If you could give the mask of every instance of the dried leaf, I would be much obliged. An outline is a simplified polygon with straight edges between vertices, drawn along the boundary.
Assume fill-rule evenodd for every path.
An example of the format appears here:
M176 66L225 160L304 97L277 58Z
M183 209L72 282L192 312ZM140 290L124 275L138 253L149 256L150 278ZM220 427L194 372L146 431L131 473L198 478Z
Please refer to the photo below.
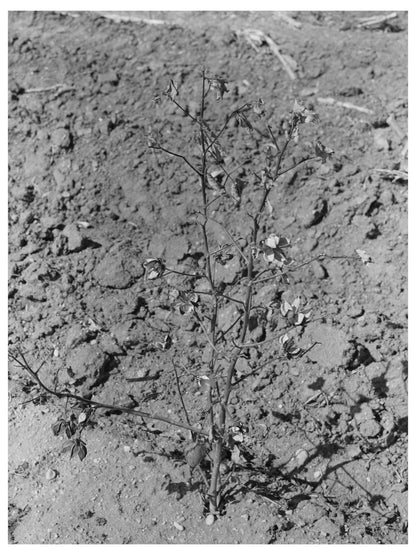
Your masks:
M178 89L176 85L173 80L170 80L170 82L168 86L164 92L164 94L170 98L172 100L174 100L178 94Z
M315 145L315 152L317 157L321 158L322 162L326 163L327 159L331 157L334 153L334 150L324 145L318 140L316 140Z
M226 92L229 92L229 89L227 87L227 82L226 80L222 78L217 77L213 79L209 79L210 87L216 91L216 100L218 101L223 100L223 97Z

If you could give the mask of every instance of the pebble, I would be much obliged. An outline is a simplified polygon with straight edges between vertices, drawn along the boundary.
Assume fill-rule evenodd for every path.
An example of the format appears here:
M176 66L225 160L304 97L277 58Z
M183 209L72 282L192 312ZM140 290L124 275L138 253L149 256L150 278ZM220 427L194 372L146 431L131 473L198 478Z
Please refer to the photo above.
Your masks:
M63 128L59 128L54 130L51 134L51 138L52 148L55 153L61 149L65 150L69 148L72 142L72 137L68 129Z
M307 460L309 456L307 451L304 449L300 449L296 451L295 456L297 466L302 466Z
M215 521L215 516L212 514L210 514L206 517L205 522L207 526L209 526L213 525Z
M374 144L377 150L380 151L387 151L389 150L391 145L389 140L384 129L378 129L374 131Z
M176 529L180 531L184 531L184 526L179 523L175 521L174 520L173 525Z
M328 274L326 269L323 265L316 261L315 260L312 264L312 270L316 278L320 279L324 279L328 277Z
M299 212L299 217L303 226L307 229L321 222L324 217L327 213L328 207L326 200L319 198L312 203L304 206Z
M77 252L82 250L86 245L86 238L82 236L78 229L77 225L75 223L71 223L66 226L63 231L63 235L67 237L68 242L67 247L69 252Z
M108 253L97 265L93 273L94 278L101 286L116 289L123 289L129 287L135 279L140 277L144 274L144 270L134 253L128 252L120 251L118 252Z
M395 197L392 191L388 189L384 189L381 193L379 197L380 202L384 205L386 206L390 206L390 205L395 203L396 201Z
M363 315L364 313L364 308L360 305L352 305L347 311L347 315L351 318L357 318Z
M319 243L318 239L315 237L310 237L306 240L305 245L305 249L309 252L313 251L318 245Z
M49 468L47 471L45 476L47 480L51 481L55 479L58 475L58 473L56 470Z

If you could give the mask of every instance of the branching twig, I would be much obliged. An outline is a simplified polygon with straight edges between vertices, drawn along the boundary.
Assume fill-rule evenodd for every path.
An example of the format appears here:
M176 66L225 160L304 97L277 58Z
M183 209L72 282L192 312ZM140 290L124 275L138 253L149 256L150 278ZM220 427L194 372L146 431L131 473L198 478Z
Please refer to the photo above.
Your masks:
M208 434L191 425L168 418L163 416L121 406L102 403L88 399L78 395L65 391L60 391L49 388L40 378L38 374L39 370L35 372L27 362L22 352L18 350L18 354L21 358L11 353L9 354L10 358L14 361L31 376L34 381L47 393L60 399L74 400L84 406L89 406L98 409L103 409L120 412L149 419L160 421L180 428L187 429L198 435L207 436Z
M191 162L184 156L180 154L170 150L158 144L153 144L148 146L154 150L160 150L172 156L182 159L197 175L202 176L202 172L195 168Z

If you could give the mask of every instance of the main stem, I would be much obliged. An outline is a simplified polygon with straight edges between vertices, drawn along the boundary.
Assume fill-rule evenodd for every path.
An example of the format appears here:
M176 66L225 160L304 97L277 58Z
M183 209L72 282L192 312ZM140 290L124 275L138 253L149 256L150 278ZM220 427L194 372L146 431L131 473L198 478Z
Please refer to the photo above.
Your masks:
M222 400L220 406L218 421L218 436L215 443L214 448L211 480L209 492L210 511L214 513L218 511L218 507L220 499L220 487L219 483L220 471L220 466L222 459L226 427L227 406L233 385L232 381L236 364L242 352L248 328L252 300L253 286L253 254L250 248L248 259L247 270L247 276L248 282L244 304L244 319L239 339L239 347L236 347L227 370L226 383ZM253 226L251 236L251 245L256 246L259 227L259 221L265 207L271 188L271 186L265 187L255 216L253 222ZM287 148L292 138L293 128L292 126L277 160L275 174L272 182L277 182L279 171Z

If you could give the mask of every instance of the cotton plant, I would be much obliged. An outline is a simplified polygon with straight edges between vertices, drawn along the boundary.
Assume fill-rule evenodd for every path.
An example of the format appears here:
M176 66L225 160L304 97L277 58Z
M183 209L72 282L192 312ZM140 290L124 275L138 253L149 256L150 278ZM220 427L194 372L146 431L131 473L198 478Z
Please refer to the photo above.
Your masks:
M258 376L265 366L302 357L308 351L299 347L290 332L291 328L303 328L310 322L311 312L304 307L300 296L280 301L277 313L286 331L264 339L261 334L253 335L252 325L270 311L271 306L257 306L254 302L259 289L269 282L284 287L288 282L288 276L314 260L328 258L349 258L369 265L371 258L360 249L353 257L321 255L298 263L290 256L291 240L277 230L266 233L271 211L270 194L285 173L304 164L324 163L335 153L317 139L314 152L308 153L293 165L288 165L287 158L291 146L299 140L301 125L318 126L319 117L312 107L295 100L291 111L277 131L267 122L267 104L259 98L231 110L222 121L215 122L208 114L210 103L225 102L230 89L227 79L220 75L212 75L202 69L198 115L191 114L177 84L171 79L163 94L154 99L157 103L170 102L189 122L194 131L195 148L185 152L177 151L165 144L161 132L154 130L148 140L149 148L180 160L198 183L199 205L194 215L203 252L199 254L199 264L188 269L170 267L162 257L156 257L150 252L143 262L145 282L152 286L152 296L159 289L170 309L181 317L195 320L194 332L206 346L203 359L197 352L192 367L181 366L182 370L198 383L202 401L200 411L189 411L189 395L181 389L177 360L178 345L165 330L162 339L153 344L162 351L172 351L171 362L178 390L180 418L173 418L168 411L162 414L135 408L105 404L65 390L61 391L47 386L37 372L32 369L23 353L12 354L13 358L47 394L57 397L72 405L74 411L89 415L83 420L74 415L55 426L54 434L66 434L71 455L77 454L83 460L88 451L81 434L92 415L101 409L161 422L168 426L181 429L189 435L183 447L183 459L189 467L191 480L194 472L199 472L202 481L201 492L208 525L221 516L227 500L227 493L236 478L233 469L244 462L244 450L250 441L247 432L230 416L230 399L241 383L253 376ZM251 159L253 182L238 172L240 166L230 168L225 153L226 134L233 129L237 133L253 134L253 121L258 125L263 121L269 137L262 159ZM228 215L231 209L244 218L246 235L242 237L219 220L220 215ZM243 371L238 364L247 359L252 347L263 351L264 357L261 362L251 361ZM235 277L227 282L220 278L235 259L239 261ZM211 231L219 226L227 238L226 243L218 244L213 240ZM220 327L219 314L228 308L235 319ZM266 343L278 348L278 356L269 358L266 354ZM175 274L175 286L166 278Z

